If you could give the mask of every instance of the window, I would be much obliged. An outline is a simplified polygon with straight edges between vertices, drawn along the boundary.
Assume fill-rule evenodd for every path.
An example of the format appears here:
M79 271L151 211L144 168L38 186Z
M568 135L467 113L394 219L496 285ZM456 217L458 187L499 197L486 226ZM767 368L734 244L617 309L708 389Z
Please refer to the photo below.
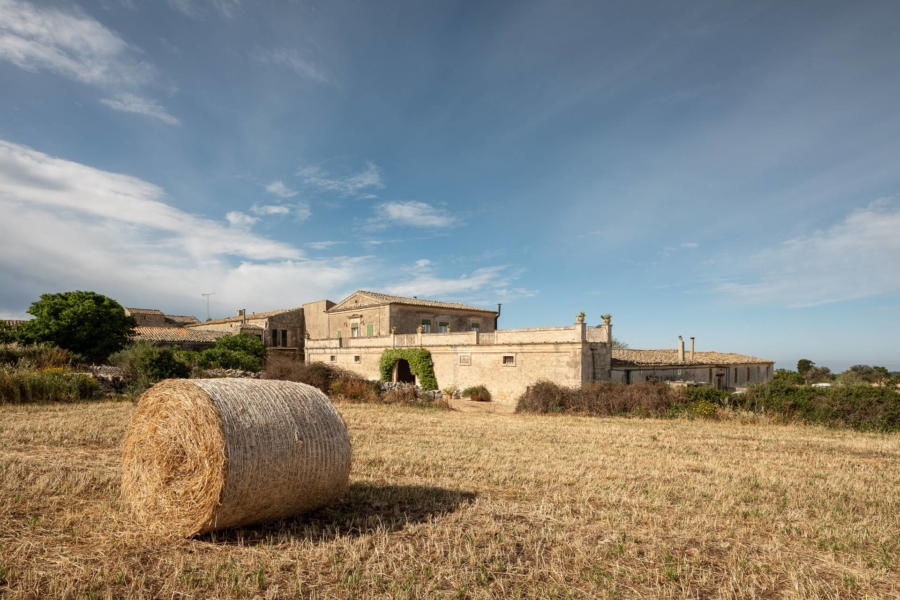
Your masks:
M367 336L371 338L374 334L374 325L372 324L368 324L367 327Z
M337 338L341 338L342 336L342 334L341 330L337 330L336 332L336 336Z
M449 323L445 322L439 322L439 327L438 331L441 333L448 333L449 331Z
M516 362L515 357L516 359L515 355L503 355L502 360L502 361L503 366L515 366Z
M359 335L359 325L355 323L351 324L351 337L355 338L360 336Z
M480 329L480 323L474 322L472 324L471 322L470 329L472 331L479 331Z
M276 348L279 344L279 338L278 334L279 330L272 330L271 335L271 345Z
M422 329L423 333L431 333L431 321L429 320L423 320L422 323Z
M288 345L288 330L281 330L281 335L282 341L281 345L287 347Z
M458 362L460 366L470 366L471 364L471 355L469 354L461 354L460 353Z
M329 359L331 363L332 362L336 362L336 356L334 355L330 355Z
M360 363L361 361L361 356L359 355L354 355L353 359L354 363Z

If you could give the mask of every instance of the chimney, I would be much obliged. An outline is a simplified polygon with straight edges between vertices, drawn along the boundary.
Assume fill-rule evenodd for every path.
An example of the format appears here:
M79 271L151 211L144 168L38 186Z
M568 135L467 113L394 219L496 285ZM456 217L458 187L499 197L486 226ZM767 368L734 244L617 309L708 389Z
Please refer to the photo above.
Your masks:
M691 335L690 340L690 362L694 362L695 344L695 337Z
M684 341L682 336L678 336L678 363L685 363L685 346Z
M495 317L494 329L497 330L499 325L499 319L501 312L502 308L502 304L498 302L497 307L497 313Z

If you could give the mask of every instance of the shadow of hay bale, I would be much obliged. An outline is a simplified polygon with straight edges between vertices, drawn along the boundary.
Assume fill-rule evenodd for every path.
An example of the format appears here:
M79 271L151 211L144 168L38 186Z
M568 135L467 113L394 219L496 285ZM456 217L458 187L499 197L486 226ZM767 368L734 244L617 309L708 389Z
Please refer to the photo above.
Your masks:
M318 541L327 541L338 537L367 535L379 531L397 531L409 525L427 521L432 518L453 512L462 505L472 503L476 497L476 493L428 486L382 485L365 482L358 482L350 485L344 495L334 504L311 513L254 526L213 532L198 537L197 539L213 543L242 545L275 544L300 539Z

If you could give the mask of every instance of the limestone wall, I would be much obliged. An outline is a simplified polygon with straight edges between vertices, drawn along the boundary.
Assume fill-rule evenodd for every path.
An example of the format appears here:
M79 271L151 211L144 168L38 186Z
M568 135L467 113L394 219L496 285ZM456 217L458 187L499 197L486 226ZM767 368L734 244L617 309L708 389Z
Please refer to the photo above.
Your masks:
M615 367L611 369L611 380L622 383L640 383L655 379L665 381L690 381L707 384L717 387L726 388L745 387L749 385L763 383L770 381L773 375L773 365L768 363L751 363L722 366L701 365L670 366Z
M326 311L335 304L328 300L320 300L320 301L304 304L302 307L306 332L314 339L320 339L332 337L329 328L329 320Z
M430 321L432 332L438 332L440 323L448 323L450 328L451 332L466 332L471 330L473 323L478 324L480 332L494 332L494 319L492 314L478 311L467 311L460 309L434 308L398 304L390 305L390 315L391 325L396 328L397 333L415 333L424 320Z

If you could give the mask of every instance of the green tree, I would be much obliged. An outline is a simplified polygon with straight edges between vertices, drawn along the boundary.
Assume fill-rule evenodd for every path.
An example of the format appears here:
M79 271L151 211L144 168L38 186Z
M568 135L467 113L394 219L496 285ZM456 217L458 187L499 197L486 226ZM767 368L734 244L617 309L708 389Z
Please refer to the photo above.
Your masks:
M166 347L149 347L144 349L138 357L135 366L138 372L146 376L151 383L170 378L187 378L191 372L191 367L178 359L174 350Z
M801 375L805 376L808 371L816 365L813 361L806 359L800 359L797 364L797 372Z
M19 325L16 332L18 340L27 343L49 342L79 355L92 362L104 362L110 354L123 348L128 342L136 323L132 317L126 315L121 305L111 298L89 291L74 291L42 295L39 300L33 303L27 312L36 318Z

